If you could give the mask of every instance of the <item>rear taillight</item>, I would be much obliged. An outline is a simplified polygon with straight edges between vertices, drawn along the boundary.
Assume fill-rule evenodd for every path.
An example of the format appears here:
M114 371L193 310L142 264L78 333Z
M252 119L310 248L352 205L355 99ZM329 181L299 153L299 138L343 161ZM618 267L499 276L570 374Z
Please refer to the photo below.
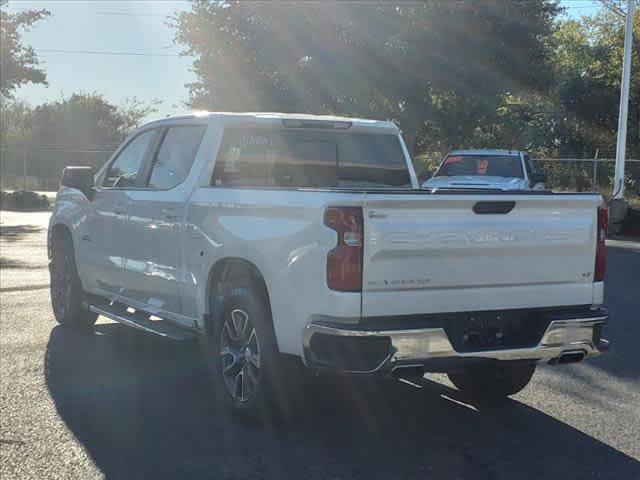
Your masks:
M597 215L597 241L595 262L594 275L594 282L603 281L606 272L607 254L605 242L606 238L608 222L608 211L606 207L599 207Z
M333 290L355 292L360 292L362 288L363 242L363 216L361 207L328 207L324 215L324 224L337 232L337 246L327 254L327 283L329 288Z

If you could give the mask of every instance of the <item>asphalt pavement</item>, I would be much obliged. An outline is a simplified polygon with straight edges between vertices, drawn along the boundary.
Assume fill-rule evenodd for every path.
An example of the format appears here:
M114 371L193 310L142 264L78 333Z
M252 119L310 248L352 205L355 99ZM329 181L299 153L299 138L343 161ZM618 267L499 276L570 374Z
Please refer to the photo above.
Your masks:
M420 382L357 382L322 379L296 393L301 411L284 423L260 425L226 416L208 383L202 358L193 344L178 344L137 332L101 318L92 332L79 332L56 325L51 312L45 246L47 213L0 212L0 479L83 478L335 479L575 479L640 479L640 242L610 240L606 298L612 319L605 336L613 342L609 354L580 364L539 368L530 386L502 405L490 407L474 404L460 395L443 376L430 375Z

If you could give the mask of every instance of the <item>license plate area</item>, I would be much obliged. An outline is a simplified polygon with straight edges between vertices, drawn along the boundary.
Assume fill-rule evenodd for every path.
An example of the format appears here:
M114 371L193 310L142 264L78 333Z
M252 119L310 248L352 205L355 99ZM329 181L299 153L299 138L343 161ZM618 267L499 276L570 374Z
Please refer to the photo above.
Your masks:
M489 312L471 312L460 315L445 321L444 327L452 345L457 352L464 353L534 347L539 343L550 322L549 316L536 311L491 311Z

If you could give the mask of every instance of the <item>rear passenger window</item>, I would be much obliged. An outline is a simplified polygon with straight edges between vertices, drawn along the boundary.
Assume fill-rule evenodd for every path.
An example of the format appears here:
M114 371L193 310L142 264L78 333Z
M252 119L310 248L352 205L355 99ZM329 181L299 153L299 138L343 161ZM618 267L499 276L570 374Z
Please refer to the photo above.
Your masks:
M193 163L206 128L205 126L177 126L169 128L155 157L148 186L152 188L163 189L170 189L182 183L187 176Z

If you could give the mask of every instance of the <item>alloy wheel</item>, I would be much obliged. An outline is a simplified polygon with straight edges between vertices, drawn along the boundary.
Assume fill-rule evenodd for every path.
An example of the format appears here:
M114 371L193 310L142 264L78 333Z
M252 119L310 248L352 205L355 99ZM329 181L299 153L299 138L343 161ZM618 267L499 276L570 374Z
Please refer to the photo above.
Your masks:
M68 305L70 300L72 277L72 269L70 256L66 254L58 254L54 259L51 282L51 291L54 308L60 317L64 317Z
M260 370L260 345L256 331L247 312L241 309L233 309L226 315L220 338L220 362L224 381L227 391L234 400L241 403L247 402L255 395L258 385Z

